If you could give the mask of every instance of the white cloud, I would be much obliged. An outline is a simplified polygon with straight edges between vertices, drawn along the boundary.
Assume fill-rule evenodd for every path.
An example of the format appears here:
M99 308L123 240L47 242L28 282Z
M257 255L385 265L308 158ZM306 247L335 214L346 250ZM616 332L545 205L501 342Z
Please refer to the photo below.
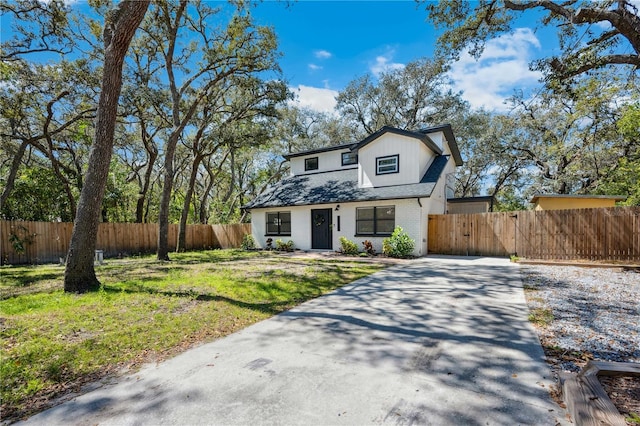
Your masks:
M320 88L302 85L299 85L292 89L297 95L295 102L300 106L309 108L313 110L321 112L332 113L336 103L336 96L338 95L338 91L333 90L326 88Z
M313 71L321 70L324 67L314 64L315 63L310 63L309 65L308 63L308 68Z
M501 36L488 42L482 55L477 61L467 53L461 55L460 60L453 64L449 75L453 81L455 90L463 92L463 97L475 108L484 107L490 110L504 111L509 107L503 102L514 94L514 90L527 88L535 85L542 76L541 72L529 70L529 63L532 59L532 50L541 48L539 41L531 29L527 28L519 28L512 34Z
M404 68L406 66L404 64L392 62L394 52L390 51L383 55L377 56L374 63L370 66L370 70L374 76L379 77L383 73Z
M332 57L332 55L329 51L323 50L318 50L314 52L315 57L319 59L328 59Z

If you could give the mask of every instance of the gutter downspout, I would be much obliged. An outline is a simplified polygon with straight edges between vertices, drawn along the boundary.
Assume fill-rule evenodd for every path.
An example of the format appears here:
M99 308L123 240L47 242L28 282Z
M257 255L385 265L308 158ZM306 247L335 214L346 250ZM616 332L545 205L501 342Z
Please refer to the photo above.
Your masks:
M424 254L422 253L425 241L425 237L422 231L423 229L423 206L421 202L420 197L417 197L416 199L420 207L419 229L419 235L421 240L419 244L420 244L419 255L421 256Z

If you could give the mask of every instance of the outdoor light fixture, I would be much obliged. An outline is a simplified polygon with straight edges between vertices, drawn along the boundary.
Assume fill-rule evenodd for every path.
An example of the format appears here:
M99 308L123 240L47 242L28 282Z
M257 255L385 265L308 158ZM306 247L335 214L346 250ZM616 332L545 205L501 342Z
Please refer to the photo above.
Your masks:
M340 207L339 203L337 206L336 204L335 211L339 211Z

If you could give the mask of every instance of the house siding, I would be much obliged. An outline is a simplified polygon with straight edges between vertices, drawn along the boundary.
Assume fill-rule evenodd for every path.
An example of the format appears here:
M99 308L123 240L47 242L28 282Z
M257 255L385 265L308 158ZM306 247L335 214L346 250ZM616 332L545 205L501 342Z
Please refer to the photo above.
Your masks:
M357 167L357 165L352 165L342 166L342 153L347 152L352 152L348 149L342 149L326 152L318 153L292 158L290 160L290 169L292 175L300 175L338 170ZM305 159L311 158L318 157L318 169L315 170L305 171Z
M419 182L424 172L435 155L418 139L392 133L386 133L374 141L359 149L359 164L358 168L359 186L364 187L376 187L409 184ZM376 175L376 158L390 156L399 155L399 173Z
M252 232L258 246L262 248L266 247L266 238L288 240L292 240L296 249L305 250L311 250L311 209L332 209L332 244L335 251L340 249L340 237L345 237L354 242L362 249L362 242L366 240L371 241L377 253L382 253L382 242L385 237L379 236L356 236L356 209L360 207L395 206L395 224L402 227L405 232L416 242L413 255L421 256L427 253L427 214L444 213L444 207L440 208L441 203L428 198L420 198L421 207L416 198L409 199L348 203L341 203L338 211L335 211L337 204L331 204L308 206L283 207L275 209L255 209L251 210L252 218ZM274 211L291 211L292 231L290 236L265 236L265 229L266 213ZM338 230L338 217L340 217L340 229Z
M251 209L253 235L258 245L264 248L268 238L293 241L295 248L303 250L311 250L312 240L311 211L315 209L331 209L333 226L331 236L333 250L340 250L340 236L355 242L361 250L362 242L369 239L378 253L382 251L383 236L356 236L356 208L363 207L395 206L395 225L400 226L416 242L413 254L417 256L425 255L428 251L428 215L446 213L446 176L455 172L455 162L461 162L455 140L446 141L447 133L438 130L428 134L433 143L420 134L414 134L397 130L377 133L358 144L358 165L342 166L342 153L350 152L349 148L337 147L333 150L298 153L289 158L292 176L309 175L302 178L287 179L252 205L299 204L293 207L252 208L251 203L246 207ZM291 236L266 236L266 212L286 211L291 213ZM377 174L376 158L398 156L398 173ZM439 159L447 162L443 170L441 162L426 176L429 169L437 155L432 149L446 156ZM305 159L318 157L318 169L305 171ZM340 202L338 211L338 200L361 200L369 198L390 198L395 197L410 197L390 200ZM455 157L448 142L454 143ZM430 175L437 172L439 177L437 181ZM331 199L336 202L327 204Z

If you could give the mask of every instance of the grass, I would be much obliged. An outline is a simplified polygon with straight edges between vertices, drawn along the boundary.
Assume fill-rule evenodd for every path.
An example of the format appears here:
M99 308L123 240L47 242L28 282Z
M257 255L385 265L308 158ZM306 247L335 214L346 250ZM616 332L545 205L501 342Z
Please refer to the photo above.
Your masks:
M627 423L634 424L640 424L640 415L636 414L638 413L630 412L628 416L625 417L625 421L626 419Z
M45 408L51 399L77 389L82 384L128 369L135 369L144 363L164 359L201 342L224 336L381 269L379 265L351 262L294 259L264 252L244 252L235 249L175 254L172 262L160 262L151 257L107 261L105 265L96 267L96 272L103 285L100 291L83 295L67 294L62 291L63 266L0 267L0 393L3 420L18 417Z
M530 310L528 318L531 323L541 326L546 326L550 324L554 319L554 317L551 309L545 308L534 308Z

